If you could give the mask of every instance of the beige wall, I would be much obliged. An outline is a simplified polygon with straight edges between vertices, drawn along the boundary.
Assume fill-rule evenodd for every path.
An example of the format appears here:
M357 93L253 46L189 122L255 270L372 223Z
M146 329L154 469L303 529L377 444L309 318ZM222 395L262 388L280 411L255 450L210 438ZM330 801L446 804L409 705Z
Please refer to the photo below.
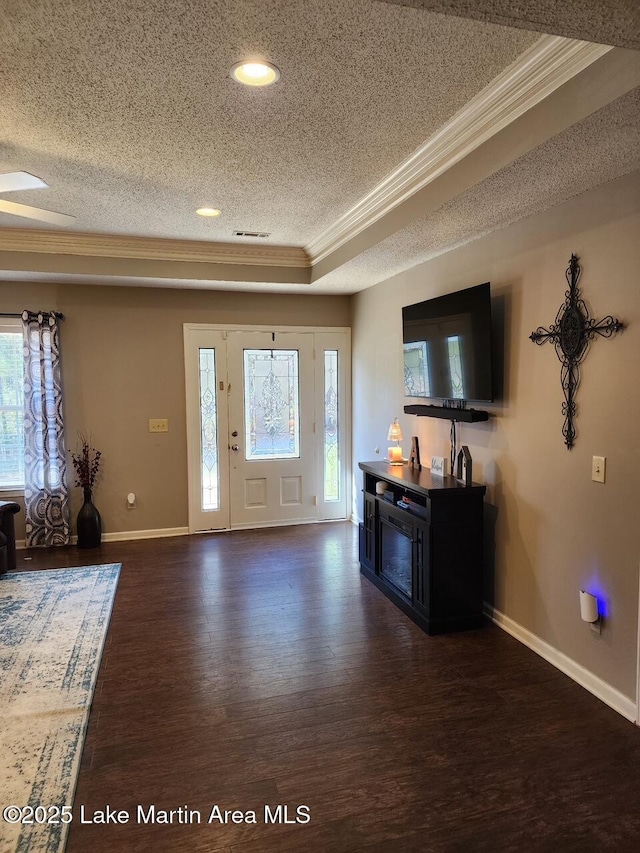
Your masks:
M232 324L334 326L350 326L349 297L319 297L230 292L18 283L0 283L0 309L4 312L45 309L62 311L65 316L61 331L67 446L75 450L77 430L91 435L93 444L103 452L103 464L94 499L101 513L105 532L183 527L188 525L183 322ZM149 434L148 418L169 418L169 433ZM81 495L78 488L72 490L72 519L76 517ZM126 495L130 492L137 494L137 509L126 509ZM18 538L24 535L23 514L18 517Z
M355 296L353 308L354 468L355 496L361 486L357 461L375 459L376 446L384 453L389 422L398 415L405 435L405 454L412 434L419 435L423 459L449 454L449 423L403 415L401 306L490 280L497 315L504 314L504 392L502 401L487 407L493 415L488 423L462 425L462 443L467 444L473 457L474 479L487 484L487 501L496 511L495 580L487 583L486 595L500 611L635 701L640 523L638 488L640 481L640 397L638 375L640 360L640 180L638 175L618 181L426 263ZM596 339L586 357L578 395L577 442L570 452L562 442L560 364L551 345L535 346L527 337L536 327L552 323L566 291L564 272L572 251L581 257L583 294L594 318L613 313L629 326L613 340ZM606 601L607 618L600 638L579 620L578 589L596 587ZM607 482L603 485L591 482L591 458L593 454L607 457Z

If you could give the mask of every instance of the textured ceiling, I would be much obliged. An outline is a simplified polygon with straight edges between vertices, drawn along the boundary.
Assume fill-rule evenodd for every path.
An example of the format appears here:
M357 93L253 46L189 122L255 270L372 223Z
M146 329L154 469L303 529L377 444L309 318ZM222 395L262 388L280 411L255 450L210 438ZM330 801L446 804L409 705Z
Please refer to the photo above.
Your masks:
M275 244L304 245L335 220L539 37L535 34L361 0L317 3L313 0L217 0L133 0L53 0L27 3L1 1L0 51L6 73L2 76L0 170L24 169L43 177L52 189L11 194L11 200L76 215L76 230L195 239L229 240L234 229L269 231ZM230 80L229 69L237 60L256 53L274 62L282 72L281 82L269 89L251 91ZM206 222L193 213L202 205L221 207L224 216ZM0 227L17 223L0 213Z
M541 31L565 33L567 16L552 0L416 0L404 6L389 0L272 0L0 0L0 171L27 170L45 179L51 189L11 193L6 199L71 214L78 218L71 231L111 235L113 240L140 237L204 241L205 247L230 242L235 229L267 231L272 237L259 245L305 247L348 211L527 49L539 42ZM77 274L82 258L65 273L42 257L23 268L0 250L0 279L98 282L315 293L352 293L422 261L638 167L640 113L637 90L598 111L462 192L311 285L273 278L250 282L240 266L232 280L216 276L181 278L151 265L143 276L125 261L100 275L101 260ZM586 0L577 24L583 38L617 44L609 35L624 30L630 0L606 0L601 16L588 12L594 0ZM276 63L283 75L278 85L262 90L244 89L228 77L234 61L257 55ZM0 237L27 228L29 243L42 224L0 213ZM221 218L206 221L194 213L202 205L221 207ZM549 24L526 30L533 11ZM420 5L438 6L438 12L426 11Z
M528 153L430 214L323 278L321 283L326 292L357 291L387 279L407 269L486 234L578 195L594 187L640 169L640 89L636 89Z
M409 6L442 13L567 37L640 50L640 3L635 0L553 0L383 0L392 4Z

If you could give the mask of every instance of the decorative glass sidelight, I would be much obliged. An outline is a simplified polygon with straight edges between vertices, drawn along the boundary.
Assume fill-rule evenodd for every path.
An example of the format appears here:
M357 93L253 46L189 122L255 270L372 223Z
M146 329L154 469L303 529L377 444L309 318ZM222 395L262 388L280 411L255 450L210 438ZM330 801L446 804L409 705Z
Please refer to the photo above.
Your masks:
M450 375L451 396L455 399L459 399L464 398L465 393L460 348L460 337L457 335L447 337L448 356Z
M428 356L427 345L425 341L405 342L403 346L404 362L404 374L405 396L430 397L430 390Z
M268 460L294 458L300 458L299 375L299 350L262 349L258 350L248 349L244 353L244 405L245 427L245 452L247 460Z
M201 499L203 511L211 511L220 509L219 483L217 419L217 391L215 353L215 349L199 349L200 418L201 426L201 476L202 490Z
M324 500L328 502L340 500L340 465L339 442L338 377L338 350L325 350L324 355Z

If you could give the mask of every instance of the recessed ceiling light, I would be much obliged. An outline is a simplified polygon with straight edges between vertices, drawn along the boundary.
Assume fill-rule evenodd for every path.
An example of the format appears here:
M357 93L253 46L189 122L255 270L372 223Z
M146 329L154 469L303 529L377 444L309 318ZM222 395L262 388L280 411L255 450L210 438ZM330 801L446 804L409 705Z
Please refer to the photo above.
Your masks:
M231 69L231 76L238 82L248 86L259 87L267 86L277 81L280 77L280 71L273 65L263 60L244 60L233 65Z
M196 210L197 214L204 217L217 217L221 215L221 211L219 209L204 207Z

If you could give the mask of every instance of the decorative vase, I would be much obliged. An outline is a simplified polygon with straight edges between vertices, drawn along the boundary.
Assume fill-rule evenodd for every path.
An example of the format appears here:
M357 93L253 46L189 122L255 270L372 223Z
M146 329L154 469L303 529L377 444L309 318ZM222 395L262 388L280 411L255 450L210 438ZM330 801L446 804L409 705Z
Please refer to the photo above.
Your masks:
M84 489L84 503L79 512L77 519L77 545L81 548L95 548L100 545L102 528L101 517L98 511L92 502L92 494L91 489Z

